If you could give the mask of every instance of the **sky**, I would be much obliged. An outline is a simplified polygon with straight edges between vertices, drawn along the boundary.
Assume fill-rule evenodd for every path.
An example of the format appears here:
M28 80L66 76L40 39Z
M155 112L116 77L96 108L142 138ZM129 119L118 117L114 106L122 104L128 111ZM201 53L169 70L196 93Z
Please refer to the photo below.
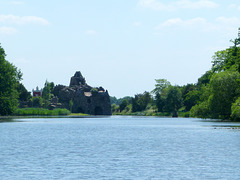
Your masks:
M108 90L110 95L119 98L153 90L155 83L155 79L166 79L173 85L184 85L197 82L198 78L211 68L211 63L214 52L225 49L232 45L230 40L236 38L240 24L240 0L234 0L115 0L43 0L39 1L33 0L0 0L0 42L7 55L6 59L20 69L23 74L22 82L29 92L37 86L43 88L45 81L53 82L56 84L69 85L71 76L77 71L81 71L88 84L94 87L101 86Z

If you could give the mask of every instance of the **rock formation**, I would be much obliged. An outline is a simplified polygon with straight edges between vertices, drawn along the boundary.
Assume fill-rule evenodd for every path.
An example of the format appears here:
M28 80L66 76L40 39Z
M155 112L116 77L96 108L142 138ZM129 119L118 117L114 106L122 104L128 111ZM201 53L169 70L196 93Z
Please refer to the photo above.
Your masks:
M84 113L94 115L111 115L111 108L110 97L107 90L105 91L103 87L94 88L90 86L87 84L85 79L82 75L80 71L77 71L73 77L71 77L70 84L69 86L58 85L54 87L53 92L54 96L58 97L58 102L62 104L62 106L70 110L74 113Z

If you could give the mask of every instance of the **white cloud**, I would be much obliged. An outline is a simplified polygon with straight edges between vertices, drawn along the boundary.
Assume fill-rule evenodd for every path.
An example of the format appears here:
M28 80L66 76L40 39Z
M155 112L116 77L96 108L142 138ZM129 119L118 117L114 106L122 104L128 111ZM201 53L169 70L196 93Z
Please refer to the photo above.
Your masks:
M146 8L150 8L156 10L165 10L169 11L181 9L192 9L209 8L215 8L219 5L214 2L209 0L200 0L196 1L190 0L179 0L174 2L168 3L163 3L159 1L155 0L140 0L139 3L139 5Z
M230 9L237 8L237 5L235 4L231 4L227 7Z
M90 35L96 35L98 33L94 30L89 30L85 32L87 33L85 34Z
M11 4L16 5L21 5L25 3L21 1L20 1L12 1Z
M230 9L235 9L240 10L240 6L239 6L235 4L231 4L227 7Z
M0 34L10 35L13 34L17 33L17 30L15 28L7 27L0 27Z
M43 25L47 25L50 23L45 19L40 17L32 16L21 16L23 17L12 15L0 15L0 23L13 24L36 24Z
M206 20L202 18L196 18L185 20L180 19L182 18L173 18L175 19L170 19L164 22L157 27L157 29L160 29L168 27L190 27L196 25L202 24L206 24Z
M197 29L204 32L217 32L215 31L227 32L231 33L236 31L237 28L238 30L238 26L240 23L240 18L236 17L232 17L228 18L224 17L219 17L215 19L216 20L212 22L208 22L206 19L202 18L198 17L200 18L196 18L184 20L180 18L169 19L162 23L156 27L156 30L171 29L171 28L174 29Z
M134 22L133 25L134 26L139 27L137 26L141 26L142 23L140 22Z
M240 24L240 19L236 17L227 18L225 17L219 17L215 20L218 22L224 24L234 25L235 24Z

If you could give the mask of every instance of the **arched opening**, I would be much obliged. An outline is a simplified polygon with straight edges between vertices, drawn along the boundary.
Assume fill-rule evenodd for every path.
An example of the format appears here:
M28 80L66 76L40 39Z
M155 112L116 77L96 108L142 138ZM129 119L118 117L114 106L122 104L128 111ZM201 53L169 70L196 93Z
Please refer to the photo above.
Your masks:
M103 115L103 111L101 107L96 107L94 111L94 115Z

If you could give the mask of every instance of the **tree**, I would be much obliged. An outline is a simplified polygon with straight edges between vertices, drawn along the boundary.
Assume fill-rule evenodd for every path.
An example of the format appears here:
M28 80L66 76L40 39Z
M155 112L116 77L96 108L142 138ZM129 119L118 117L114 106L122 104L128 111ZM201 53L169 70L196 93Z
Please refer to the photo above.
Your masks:
M21 101L28 101L31 97L31 93L27 91L27 90L22 83L18 83L17 88L17 90L19 94L19 98L17 98Z
M240 46L239 48L240 42L240 27L238 30L238 37L235 39L230 41L234 44L234 45L229 48L225 49L227 50L217 51L213 57L213 59L212 64L213 62L212 68L213 72L220 72L231 69L238 70L236 71L240 72Z
M171 112L173 113L173 117L178 117L178 111L182 106L182 94L179 88L180 87L175 86L171 86L168 88L167 95L165 105L165 109L167 112Z
M42 93L42 97L44 106L47 108L50 103L50 102L52 95L52 91L54 87L54 83L52 82L50 83L46 80Z
M163 112L164 110L165 103L165 99L158 93L157 94L155 97L155 102L158 112Z
M5 59L6 55L4 49L3 49L0 44L0 115L8 115L12 114L17 107L18 105L18 93L16 89L19 81L21 80L22 74L20 70L19 70L12 64Z
M42 107L43 103L43 99L40 97L32 97L32 106L36 108L38 108Z
M231 111L231 119L235 121L239 121L240 119L240 97L232 104L231 109L232 113Z
M170 86L171 85L170 82L165 79L155 79L156 83L155 85L155 89L151 91L153 92L152 93L156 94L154 95L161 94L163 90L164 89Z
M119 106L120 108L120 112L124 110L126 108L129 103L128 104L128 100L124 99Z
M232 103L234 103L240 94L239 90L240 86L240 73L239 73L235 71L225 71L214 75L210 81L211 95L209 98L209 104L211 112L213 118L223 118L225 119L230 117L231 113L231 109Z
M134 98L132 98L132 112L142 111L145 110L147 106L152 100L150 93L145 91L143 94L136 94Z

